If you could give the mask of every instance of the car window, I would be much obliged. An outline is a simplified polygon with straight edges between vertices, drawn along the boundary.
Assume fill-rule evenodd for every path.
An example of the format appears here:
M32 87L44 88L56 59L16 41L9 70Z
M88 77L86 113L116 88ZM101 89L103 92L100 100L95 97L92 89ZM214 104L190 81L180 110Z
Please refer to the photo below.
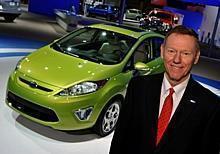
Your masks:
M163 13L158 13L158 17L162 19L164 19L171 20L172 18L173 17L169 14Z
M74 36L74 37L70 35L71 36L67 37L62 41L66 42L62 44L65 46L66 46L70 44L78 44L82 43L91 42L91 41L93 38L96 31L96 29L87 29L85 33L85 29L78 31Z
M155 37L151 39L152 43L152 45L153 57L152 58L154 59L160 57L160 49L161 45L164 41L164 39L159 37Z
M116 64L123 60L124 58L127 54L130 49L136 41L136 39L132 37L118 33L106 30L104 30L93 28L82 28L82 29L74 32L59 41L54 43L52 46L55 50L74 56L80 57L80 58L93 61L98 63L107 64Z
M130 10L130 13L136 13L138 12L134 10Z
M97 5L96 9L97 8L100 9L104 9L105 6L101 5Z
M156 12L152 11L149 15L150 16L154 16L161 19L172 20L172 15L171 15L167 13L160 12Z
M150 51L149 52L150 46L150 44L148 40L146 40L142 42L136 49L134 53L134 63L140 62L147 63L148 61L148 54Z
M114 56L115 58L120 57L120 58L124 58L128 51L131 47L133 44L133 42L124 35L119 34L114 32L108 31L103 31L101 36L100 34L98 40L102 40L103 44L101 46L98 51L99 54L104 55L107 57L109 56L109 58ZM132 40L134 40L133 38Z
M141 43L140 44L136 49L134 53L134 64L138 62L141 62L146 63L154 59L159 57L160 55L160 47L163 42L163 39L158 37L151 37L153 38L149 38L145 40Z

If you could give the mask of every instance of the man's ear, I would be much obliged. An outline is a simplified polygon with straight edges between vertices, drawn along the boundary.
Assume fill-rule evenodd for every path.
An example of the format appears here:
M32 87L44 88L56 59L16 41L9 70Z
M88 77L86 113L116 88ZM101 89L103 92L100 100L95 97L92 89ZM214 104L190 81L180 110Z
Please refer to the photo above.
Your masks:
M160 49L160 57L163 59L164 48L164 44L165 43L161 44Z
M194 62L194 64L197 64L199 60L200 54L200 50L198 50L195 57Z

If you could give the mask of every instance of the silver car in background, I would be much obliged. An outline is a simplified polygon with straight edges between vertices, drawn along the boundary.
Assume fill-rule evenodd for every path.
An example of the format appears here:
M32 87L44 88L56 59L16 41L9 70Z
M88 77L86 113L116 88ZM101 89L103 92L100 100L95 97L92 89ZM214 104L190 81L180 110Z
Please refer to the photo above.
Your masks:
M125 13L125 17L126 19L130 19L139 21L142 17L142 11L137 9L127 9Z
M8 22L13 22L15 19L16 18L21 14L20 1L21 0L0 0L0 16L3 17L4 17L4 19Z

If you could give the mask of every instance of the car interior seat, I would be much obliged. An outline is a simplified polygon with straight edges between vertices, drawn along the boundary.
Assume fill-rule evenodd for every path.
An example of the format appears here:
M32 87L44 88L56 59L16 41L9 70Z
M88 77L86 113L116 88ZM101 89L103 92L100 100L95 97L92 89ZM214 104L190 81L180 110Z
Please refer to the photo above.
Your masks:
M147 56L148 51L146 51L147 49L146 50L146 45L145 44L141 44L136 50L134 54L134 63L140 62L147 63L148 61L148 54Z
M120 55L115 52L119 51L119 47L118 46L114 46L107 42L105 43L103 43L98 52L98 54L103 56L105 58L109 60L116 60L116 61L120 59Z
M112 59L111 58L116 60L120 59L120 52L122 52L122 50L121 46L125 45L122 42L118 41L118 38L114 36L109 36L106 43L105 41L101 46L98 52L101 55L107 58L108 58ZM125 48L127 47L122 47ZM123 45L120 45L121 44Z
M119 43L120 48L122 53L125 53L123 54L127 53L127 52L129 48L125 40L120 40Z

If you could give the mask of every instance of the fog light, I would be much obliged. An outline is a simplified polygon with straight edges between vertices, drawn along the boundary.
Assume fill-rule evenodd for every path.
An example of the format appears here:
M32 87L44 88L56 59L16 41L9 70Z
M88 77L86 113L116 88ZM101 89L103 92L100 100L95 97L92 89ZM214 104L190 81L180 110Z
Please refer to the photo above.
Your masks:
M93 109L93 107L87 107L89 108L80 109L76 111L75 112L76 117L80 120L82 121L87 120L89 119L92 113Z

